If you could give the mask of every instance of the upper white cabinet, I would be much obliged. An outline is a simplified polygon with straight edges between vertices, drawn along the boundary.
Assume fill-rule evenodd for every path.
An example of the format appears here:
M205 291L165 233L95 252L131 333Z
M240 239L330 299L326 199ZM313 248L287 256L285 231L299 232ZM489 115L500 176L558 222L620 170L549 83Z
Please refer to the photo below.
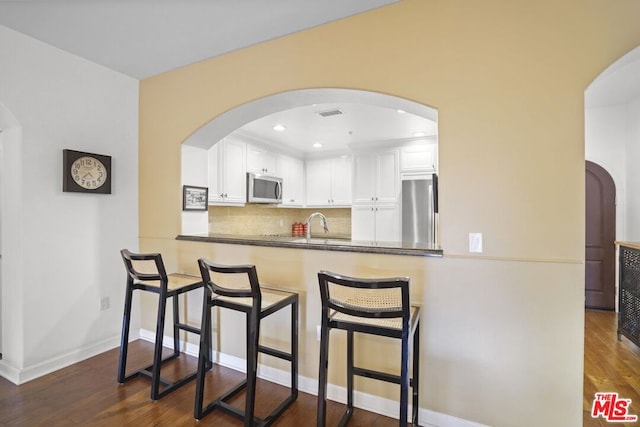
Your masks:
M248 144L247 143L246 152L247 159L246 168L248 172L252 172L266 174L275 175L277 171L277 167L276 154L263 148Z
M283 179L283 185L282 206L303 206L304 202L304 189L303 185L304 181L304 168L303 161L300 159L285 155L277 155L277 168L279 176Z
M352 194L351 189L352 174L351 157L347 156L337 157L337 158L314 160L308 160L306 163L306 206L338 207L351 205Z
M352 210L352 240L361 241L392 242L397 242L401 241L401 226L400 205L397 203L378 205L373 204L353 205Z
M354 170L353 175L353 204L394 203L399 202L400 190L399 150L390 150L372 153L359 154L354 157L353 166Z
M426 144L408 146L401 149L401 173L422 172L437 172L437 144L433 143L424 143Z
M244 204L246 201L246 143L230 139L224 139L214 145L208 152L209 158L209 165L208 169L209 179L209 204Z

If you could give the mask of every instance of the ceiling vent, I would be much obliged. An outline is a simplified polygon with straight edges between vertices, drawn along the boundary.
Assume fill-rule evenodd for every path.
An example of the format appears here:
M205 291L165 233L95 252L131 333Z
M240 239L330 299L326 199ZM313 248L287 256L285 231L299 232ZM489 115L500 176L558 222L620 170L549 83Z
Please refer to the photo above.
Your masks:
M342 115L344 113L339 109L332 109L334 110L330 110L317 112L317 114L323 117L329 117L338 115Z

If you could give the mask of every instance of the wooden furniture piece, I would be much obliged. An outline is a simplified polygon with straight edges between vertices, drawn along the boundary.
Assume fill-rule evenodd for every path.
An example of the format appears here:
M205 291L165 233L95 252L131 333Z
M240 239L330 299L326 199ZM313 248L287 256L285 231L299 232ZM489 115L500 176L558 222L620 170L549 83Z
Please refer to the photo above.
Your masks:
M406 426L408 419L408 388L412 386L412 424L418 425L419 331L419 307L409 305L409 279L405 277L382 279L366 279L344 276L322 270L318 275L322 307L317 426L324 427L326 423L327 389L329 342L329 332L333 329L347 330L347 408L339 423L340 427L346 425L353 412L353 393L354 375L400 384L400 407L399 426ZM399 376L360 367L354 366L354 332L384 336L401 340L401 372ZM413 336L413 378L409 374L409 343Z
M623 335L640 347L640 243L616 242L619 248L619 307L617 336L619 341Z
M171 274L167 275L161 254L157 253L139 254L123 249L121 253L127 273L126 290L118 368L118 382L122 384L135 377L142 376L151 379L151 399L155 401L195 378L196 372L191 373L176 381L169 381L161 377L161 366L166 362L176 358L180 355L179 342L179 331L182 330L200 335L201 329L180 322L179 313L178 296L187 292L204 287L200 277L177 274ZM152 364L127 375L126 369L132 299L134 289L158 294L158 303L154 353ZM168 298L173 299L173 353L167 357L162 358L162 354L166 307Z
M296 400L298 393L297 377L298 367L298 294L260 287L255 265L222 266L201 258L198 262L205 287L201 328L205 333L201 335L196 387L196 398L194 412L195 418L199 420L217 407L243 420L246 427L270 425L288 406ZM211 310L216 306L246 313L246 378L221 396L204 406L206 364L211 358L210 350L211 324ZM258 352L291 362L291 382L290 393L285 400L263 419L255 417L256 393L256 384ZM291 308L290 352L287 352L259 344L260 320L288 306ZM246 390L244 411L239 409L226 402L244 389ZM238 279L242 280L242 286L237 286Z

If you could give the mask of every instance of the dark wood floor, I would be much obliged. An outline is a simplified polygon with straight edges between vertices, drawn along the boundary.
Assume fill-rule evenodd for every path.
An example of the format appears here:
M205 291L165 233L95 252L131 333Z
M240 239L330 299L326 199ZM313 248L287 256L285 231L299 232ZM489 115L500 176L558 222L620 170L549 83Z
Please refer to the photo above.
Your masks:
M624 337L618 342L616 333L617 325L617 315L612 312L587 310L585 320L585 349L583 421L583 425L587 427L624 426L636 426L640 423L608 423L602 417L595 419L591 417L591 410L595 392L617 392L620 398L632 399L630 414L640 415L640 349Z
M191 382L154 403L149 398L149 381L138 377L120 386L116 381L116 367L119 352L115 349L22 385L16 386L0 377L0 426L238 426L242 426L242 421L216 410L198 422L193 417L195 383ZM315 426L316 408L316 397L305 393L300 393L298 398L273 425L281 427ZM277 406L287 393L287 389L269 382L259 380L258 387L256 415L264 416ZM217 396L243 379L244 375L224 367L215 366L207 376L207 394ZM356 409L349 426L374 426L378 427L397 426L397 420ZM151 357L151 344L141 341L137 341L130 346L130 367L143 367ZM172 378L195 369L196 359L185 355L173 362L163 373L163 377ZM328 425L336 425L344 409L342 405L330 402L327 413ZM233 403L242 408L244 401L242 395Z
M242 422L216 410L198 423L193 417L195 386L193 382L155 403L149 400L149 382L144 379L135 379L123 385L118 385L115 378L118 352L113 350L17 387L0 377L0 426L167 426L240 426ZM620 397L632 399L630 413L640 415L640 349L624 338L621 342L616 340L616 315L611 312L587 311L585 327L584 427L603 427L612 425L601 418L593 419L590 415L594 392L619 392ZM316 397L301 392L298 399L274 425L279 427L315 425ZM242 375L232 370L216 366L207 377L207 393L214 396L242 379ZM259 381L257 415L268 413L286 393L286 389L265 381ZM357 409L349 426L396 426L398 421ZM132 344L130 364L132 368L144 365L150 358L151 344L138 341ZM195 359L184 355L163 371L163 375L170 378L195 368ZM328 425L336 425L343 409L342 405L330 402L328 413ZM242 396L235 404L242 406Z

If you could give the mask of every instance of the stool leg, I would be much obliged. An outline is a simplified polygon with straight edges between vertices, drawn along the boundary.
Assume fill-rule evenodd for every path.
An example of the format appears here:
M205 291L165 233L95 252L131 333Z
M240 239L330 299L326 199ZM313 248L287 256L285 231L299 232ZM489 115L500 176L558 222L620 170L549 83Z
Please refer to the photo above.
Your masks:
M128 279L126 288L125 303L122 325L120 351L118 365L118 383L125 383L126 371L126 365L128 349L128 345L130 322L132 299L133 290Z
M409 347L409 328L407 324L403 325L401 352L400 396L400 410L399 425L403 427L407 425L408 417L408 399L409 377L409 363L408 359Z
M412 407L412 422L414 426L418 426L419 394L419 376L420 354L420 325L418 320L414 331L413 342L413 383L412 392L413 396Z
M354 375L354 333L352 330L348 330L347 333L347 413L350 414L353 412L353 397Z
M211 313L212 307L210 304L210 293L209 289L205 287L204 293L203 310L201 320L201 329L199 355L196 382L196 392L194 410L194 417L199 421L203 415L204 391L205 373L210 369L212 364L211 359Z
M299 330L298 319L298 297L296 294L294 301L291 306L291 352L292 356L291 365L291 391L293 396L297 396L298 392L298 344L298 334Z
M164 292L160 292L159 296L155 342L154 354L152 371L151 386L151 399L155 401L159 399L160 377L162 358L163 339L166 305L166 295Z
M317 411L317 427L325 427L326 423L327 387L329 340L329 332L330 330L324 313L323 317L321 329L320 354L318 382Z
M180 351L179 343L180 331L179 326L178 328L179 322L179 299L178 294L174 294L172 298L173 302L173 331L174 351L174 355L178 355Z
M258 350L259 332L259 307L254 306L252 312L248 313L247 320L247 380L244 427L252 427L253 423L255 403L256 386Z

